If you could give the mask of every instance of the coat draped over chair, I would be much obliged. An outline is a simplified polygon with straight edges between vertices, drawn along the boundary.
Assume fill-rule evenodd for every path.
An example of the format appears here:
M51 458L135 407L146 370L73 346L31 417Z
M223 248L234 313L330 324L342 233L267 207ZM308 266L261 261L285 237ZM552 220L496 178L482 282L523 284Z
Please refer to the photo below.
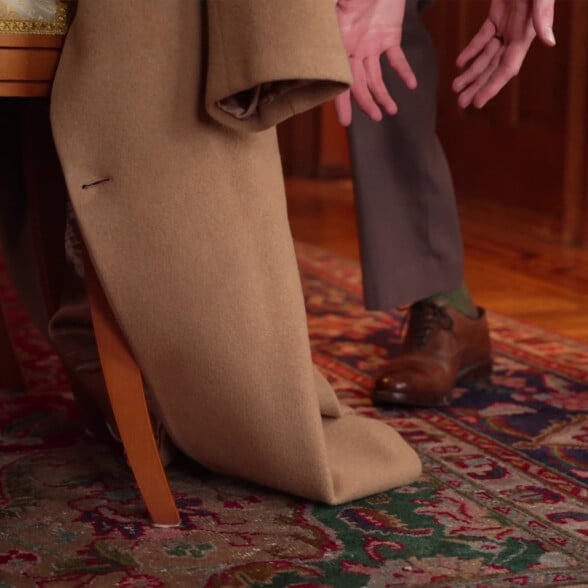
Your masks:
M212 470L334 505L414 481L421 471L418 456L392 428L381 421L362 417L340 404L331 386L312 364L303 296L288 221L275 124L329 99L346 88L351 80L331 0L80 0L63 51L52 93L51 118L56 146L81 233L112 310L136 358L152 396L150 401L174 443L186 454Z

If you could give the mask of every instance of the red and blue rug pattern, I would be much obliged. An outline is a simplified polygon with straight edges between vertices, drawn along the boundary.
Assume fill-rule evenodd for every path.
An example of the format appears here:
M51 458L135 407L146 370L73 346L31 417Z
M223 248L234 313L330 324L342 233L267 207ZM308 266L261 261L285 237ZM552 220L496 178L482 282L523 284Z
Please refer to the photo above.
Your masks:
M415 586L439 587L588 586L588 346L491 313L489 315L496 362L491 381L459 389L455 403L443 409L385 409L373 407L368 395L375 374L399 346L402 315L364 311L358 265L309 246L297 247L304 287L314 359L336 388L342 400L364 414L392 424L420 452L425 470L415 484L337 507L322 506L209 473L188 460L180 460L169 468L170 481L182 515L182 527L164 530L151 527L120 449L114 444L86 436L60 364L27 319L6 282L0 277L0 299L9 313L11 332L28 382L28 392L0 390L0 588L52 587L183 587L246 588L292 586L297 588Z

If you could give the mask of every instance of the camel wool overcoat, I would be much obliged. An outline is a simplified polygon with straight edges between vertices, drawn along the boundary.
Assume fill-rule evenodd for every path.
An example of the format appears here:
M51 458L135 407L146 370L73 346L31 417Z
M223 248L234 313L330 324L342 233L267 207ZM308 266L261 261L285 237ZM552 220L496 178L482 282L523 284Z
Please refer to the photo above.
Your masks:
M312 364L301 285L288 223L281 167L274 126L279 121L333 97L351 83L332 0L80 0L68 34L53 89L51 115L54 138L80 229L109 301L148 384L167 432L182 451L213 471L235 476L298 495L335 504L412 482L421 472L416 454L389 425L360 416L340 405L332 388Z

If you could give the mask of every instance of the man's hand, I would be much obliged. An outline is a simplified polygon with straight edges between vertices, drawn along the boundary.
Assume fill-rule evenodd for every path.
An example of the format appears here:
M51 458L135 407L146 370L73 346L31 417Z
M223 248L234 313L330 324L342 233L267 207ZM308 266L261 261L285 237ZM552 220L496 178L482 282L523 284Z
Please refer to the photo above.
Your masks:
M554 8L555 0L492 0L488 17L478 32L458 57L457 64L459 68L468 67L453 81L453 89L458 95L458 105L464 109L471 104L480 109L501 90L517 74L536 35L546 46L554 46L556 42L553 32Z
M402 29L406 0L338 0L336 6L339 23L345 49L349 58L353 77L352 89L338 97L335 102L338 119L342 125L348 126L352 120L351 96L362 110L374 121L382 120L381 106L388 114L396 114L397 106L383 83L380 56L385 53L390 65L409 88L414 89L417 85L416 77L401 48Z

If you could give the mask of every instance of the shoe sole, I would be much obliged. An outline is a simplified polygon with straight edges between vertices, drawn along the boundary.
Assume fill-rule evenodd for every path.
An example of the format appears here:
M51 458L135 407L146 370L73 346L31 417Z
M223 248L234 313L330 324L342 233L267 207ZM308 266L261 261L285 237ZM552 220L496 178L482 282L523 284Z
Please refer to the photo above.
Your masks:
M467 365L458 372L454 387L447 394L432 398L423 399L420 403L417 399L411 401L409 396L406 401L390 399L391 391L386 389L373 391L372 398L375 404L382 405L403 405L423 407L436 407L450 405L455 396L455 387L462 385L469 385L490 379L493 367L493 359L488 357L477 362Z
M493 362L492 358L484 358L484 359L469 365L461 369L458 373L456 380L456 384L460 384L476 382L482 380L489 379L492 373L493 366Z

